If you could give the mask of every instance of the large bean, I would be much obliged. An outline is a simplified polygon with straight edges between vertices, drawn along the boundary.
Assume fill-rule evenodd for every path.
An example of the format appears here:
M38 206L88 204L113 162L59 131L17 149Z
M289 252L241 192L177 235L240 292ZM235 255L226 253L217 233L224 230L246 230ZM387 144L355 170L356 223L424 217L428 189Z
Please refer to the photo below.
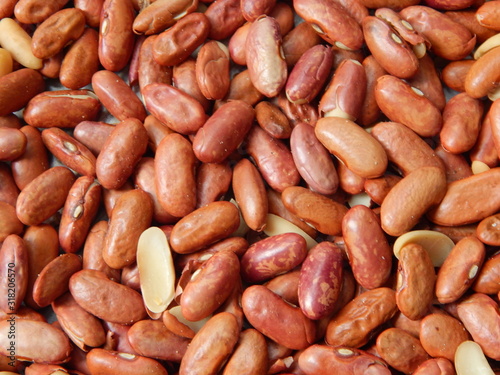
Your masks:
M71 294L78 304L90 313L108 322L129 325L145 318L146 313L141 295L137 292L130 288L110 280L102 272L88 269L77 272L70 278L69 287Z
M68 291L68 284L71 276L82 269L82 260L77 254L64 254L55 258L51 261L42 269L33 286L33 300L39 307L45 307L51 304L56 299Z
M243 293L241 303L246 317L252 326L266 336L287 348L299 350L304 349L316 341L316 325L302 313L301 309L290 304L264 286L260 285L254 285L247 288Z
M319 119L315 127L315 133L317 137L324 146L344 164L355 173L362 177L373 178L381 176L385 171L387 167L387 156L380 143L362 128L350 120L337 117L326 117ZM361 155L356 153L363 153Z
M31 99L44 90L45 84L43 77L40 73L32 69L24 68L26 69L20 69L0 77L0 115L3 116L19 110L25 107Z
M435 291L436 296L439 302L444 304L454 302L462 296L476 279L481 268L486 255L484 245L475 237L466 237L458 242L447 257L438 272L437 277Z
M378 353L389 365L397 370L407 374L413 373L417 367L430 357L429 356L420 342L418 338L413 337L410 333L398 328L389 328L380 333L377 337L376 344L376 348Z
M109 375L129 375L136 374L139 372L145 372L151 375L168 375L167 371L158 361L142 356L126 353L114 351L110 351L100 348L94 348L87 354L87 364L91 374L100 375L108 374Z
M133 51L134 37L132 26L134 18L134 11L132 1L105 0L102 6L102 10L100 16L99 41L98 52L99 60L105 69L113 71L118 71L124 68L129 61Z
M5 238L0 249L0 288L3 298L0 299L0 309L7 314L15 313L19 309L27 291L29 276L28 250L25 242L22 238L15 234L11 234Z
M428 311L434 296L434 290L436 277L433 264L426 250L420 245L410 243L403 247L399 254L399 258L396 291L396 302L399 309L404 315L413 320L421 319Z
M241 259L241 266L242 276L244 280L255 283L270 279L275 276L289 271L300 264L305 259L307 252L306 241L302 236L296 233L285 233L278 235L269 237L256 242L250 246Z
M77 346L83 350L88 350L93 347L97 347L102 346L105 342L105 332L100 320L82 308L68 292L61 296L52 302L52 307L63 330Z
M342 223L342 232L345 242L346 250L353 274L357 282L364 288L371 289L383 286L390 276L392 264L392 251L389 245L376 214L370 209L365 206L359 205L351 208L344 217Z
M327 150L319 141L314 133L314 128L305 123L299 123L293 128L290 139L290 144L293 160L301 176L308 184L311 189L321 194L329 195L335 193L337 190L339 182L338 175L331 157Z
M395 293L392 289L382 287L366 291L357 296L346 305L332 318L328 324L325 337L326 343L332 346L344 345L353 348L359 348L368 342L374 330L387 321L396 313L397 309Z
M191 277L188 283L183 289L180 299L180 303L182 315L189 321L198 321L208 317L218 309L228 298L233 290L235 284L239 281L240 267L238 258L233 251L220 251L213 254Z
M223 312L213 316L194 337L186 351L179 370L179 375L210 375L218 372L226 361L238 341L240 329L236 319L231 313Z
M449 184L445 195L437 207L431 209L427 214L428 218L436 224L451 226L463 225L479 221L497 212L500 208L500 195L496 194L496 189L500 186L497 181L500 179L500 168L493 168L488 171L463 179L453 182Z
M24 361L31 361L38 363L56 364L65 362L69 359L72 349L70 341L64 332L45 322L31 320L11 318L0 322L0 354L7 356L11 355L11 351L15 353L14 356L18 359ZM14 346L9 338L9 331L11 326L15 326L16 340Z
M137 244L141 233L149 227L151 223L153 214L153 205L149 194L139 189L134 189L123 194L117 201L113 208L103 248L103 259L111 268L121 269L135 262L137 249Z
M117 189L123 186L127 179L131 176L136 165L147 149L148 138L147 133L141 121L134 118L128 118L117 124L106 141L96 161L96 174L99 181L104 188L111 189Z
M244 102L239 100L232 100L220 106L198 131L195 136L193 142L193 149L196 156L200 161L207 163L218 163L222 162L226 159L236 150L252 127L255 115L255 111L251 106Z
M465 298L458 303L457 312L459 318L476 343L480 345L485 355L497 361L500 359L500 315L497 303L490 297L484 294L476 293Z
M391 372L386 363L378 357L365 351L345 346L331 347L326 345L314 344L299 354L299 367L307 375L326 375L338 373L347 374L352 374L371 373L379 375L389 375Z
M324 241L312 248L308 253L301 267L298 285L298 302L304 314L310 319L317 320L329 316L334 310L340 295L343 281L343 254L341 249L330 242Z
M389 192L382 203L380 212L382 227L387 234L394 236L399 236L413 228L429 208L440 203L445 194L447 186L446 181L446 175L442 169L435 167L422 167L409 174L397 183Z
M178 336L171 332L161 321L149 320L141 320L132 325L130 329L127 333L127 337L131 345L138 354L144 356L157 359L176 362L180 362L186 351L190 340L186 338Z
M451 361L454 360L457 347L463 342L470 339L470 336L464 326L459 320L445 314L439 313L434 313L426 316L421 320L420 329L420 341L425 351L433 357L444 357Z
M281 192L286 188L290 186L294 186L298 184L300 180L300 175L294 163L291 152L283 142L274 138L258 126L253 126L247 137L247 151L254 160L265 181L275 190Z
M232 185L234 195L244 221L250 228L256 231L262 231L266 225L268 210L268 201L265 184L263 179L256 167L247 159L242 159L235 165L233 174Z
M276 96L286 84L288 73L286 64L281 46L282 42L282 37L279 29L279 25L274 18L266 16L262 16L253 22L249 30L246 40L246 59L251 81L256 88L264 95L268 97Z
M27 225L38 225L56 213L59 209L63 207L69 192L75 180L75 176L68 168L57 166L49 169L37 177L22 190L17 200L16 211L18 217L20 221Z

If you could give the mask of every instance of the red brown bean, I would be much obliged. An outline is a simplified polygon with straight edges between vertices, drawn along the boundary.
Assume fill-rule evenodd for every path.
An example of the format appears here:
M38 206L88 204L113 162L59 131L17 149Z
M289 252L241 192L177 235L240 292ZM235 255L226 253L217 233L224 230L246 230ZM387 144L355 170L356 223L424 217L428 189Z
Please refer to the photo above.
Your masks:
M341 249L330 242L324 241L312 248L308 253L301 267L298 285L298 301L302 311L307 317L313 320L323 319L333 313L337 302L339 298L343 281L343 265L344 257Z
M316 341L316 327L314 323L304 315L299 307L292 306L280 297L262 285L252 285L243 292L241 303L246 317L252 326L260 332L275 341L279 344L291 349L299 350L304 349Z
M22 190L17 200L16 211L19 220L27 225L38 225L56 213L64 204L68 194L75 180L75 176L68 168L57 166L49 169L37 177Z
M146 313L141 295L137 292L130 288L110 280L101 271L85 269L75 273L70 279L69 286L71 294L78 304L90 313L108 322L129 325L145 318Z

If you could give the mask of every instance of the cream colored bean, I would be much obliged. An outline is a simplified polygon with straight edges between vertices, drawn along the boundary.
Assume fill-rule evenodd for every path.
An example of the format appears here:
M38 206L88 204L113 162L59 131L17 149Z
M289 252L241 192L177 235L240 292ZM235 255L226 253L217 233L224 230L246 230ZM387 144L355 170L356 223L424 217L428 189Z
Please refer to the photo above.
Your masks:
M14 20L10 18L5 18L0 21L0 46L9 51L15 61L28 68L37 69L41 69L43 64L42 60L34 56L31 50L31 38L25 30Z
M175 280L175 271L171 251L164 232L160 228L152 227L142 233L139 239L137 249L137 263L139 268L141 288L143 299L148 310L154 313L163 313L173 299L175 294L175 290L174 286Z
M428 230L414 230L406 233L398 237L394 243L393 250L395 257L399 259L399 253L402 247L408 244L412 243L421 245L428 253L435 268L436 267L440 267L454 246L454 242L446 235L440 232Z
M491 368L480 346L473 341L465 341L459 345L455 353L455 367L458 375L493 375L495 374Z
M13 71L13 61L11 53L7 50L3 48L0 48L0 77L1 77Z

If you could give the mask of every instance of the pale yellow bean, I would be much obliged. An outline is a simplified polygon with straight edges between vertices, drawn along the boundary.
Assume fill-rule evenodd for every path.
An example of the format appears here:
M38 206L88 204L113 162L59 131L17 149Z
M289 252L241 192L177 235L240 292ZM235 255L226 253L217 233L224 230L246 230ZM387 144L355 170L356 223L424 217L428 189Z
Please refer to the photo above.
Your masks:
M0 48L0 77L12 72L13 70L13 61L11 53L7 50L3 48Z
M26 31L24 31L20 25L10 18L5 18L0 21L0 46L9 51L15 61L28 68L35 69L41 69L43 64L42 60L34 56L31 50L31 38Z

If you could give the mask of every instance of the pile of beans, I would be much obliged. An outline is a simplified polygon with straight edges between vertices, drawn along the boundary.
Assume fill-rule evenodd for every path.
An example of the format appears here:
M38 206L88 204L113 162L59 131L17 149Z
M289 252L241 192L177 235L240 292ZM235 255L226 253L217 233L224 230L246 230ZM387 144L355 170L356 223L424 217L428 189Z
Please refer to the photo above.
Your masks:
M466 0L34 0L2 0L0 8L0 374L59 374L248 375L281 374L312 375L350 374L483 375L500 374L500 99L500 1Z

